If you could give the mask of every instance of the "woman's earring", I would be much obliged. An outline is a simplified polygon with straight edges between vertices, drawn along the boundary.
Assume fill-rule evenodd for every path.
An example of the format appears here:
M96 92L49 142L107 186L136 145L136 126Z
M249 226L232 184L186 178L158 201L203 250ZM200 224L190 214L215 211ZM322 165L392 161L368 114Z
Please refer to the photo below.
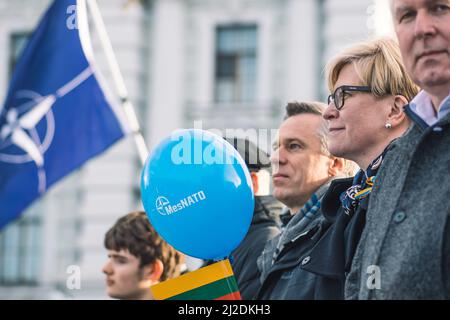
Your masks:
M392 128L392 125L390 123L386 123L385 126L386 129L388 129Z

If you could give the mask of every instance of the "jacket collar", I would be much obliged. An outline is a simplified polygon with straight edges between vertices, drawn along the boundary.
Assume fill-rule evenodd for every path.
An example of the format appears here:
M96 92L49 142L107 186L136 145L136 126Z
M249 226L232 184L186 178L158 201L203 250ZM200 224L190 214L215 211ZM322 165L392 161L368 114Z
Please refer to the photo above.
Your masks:
M340 198L341 193L348 189L352 185L353 177L349 177L351 178L336 179L332 181L330 185L323 198L321 207L323 216L330 222L333 224L336 218L336 215L341 205Z
M275 221L279 226L280 224L279 213L281 209L282 205L279 201L276 200L273 196L269 195L270 196L255 196L255 207L253 216L252 221L252 225L266 222L271 221L269 222Z
M332 226L327 231L309 254L308 256L302 257L303 261L307 260L307 264L301 266L301 268L307 271L326 277L344 280L346 272L350 269L352 260L362 231L364 227L365 214L370 196L360 200L358 209L351 217L343 213L343 209L340 209Z
M419 115L414 112L409 104L408 104L404 106L404 110L407 116L418 126L422 129L422 131L426 130L429 126Z
M278 249L281 253L282 248L288 243L297 240L298 236L304 234L313 227L311 224L305 226L302 222L302 219L305 217L300 213L301 209L294 215L286 226L283 232L280 237L278 245ZM319 200L320 203L324 195L328 189L333 180L330 180L319 188L315 193L315 195ZM322 214L319 212L317 212L314 219L310 220L313 221ZM321 204L318 205L321 206Z

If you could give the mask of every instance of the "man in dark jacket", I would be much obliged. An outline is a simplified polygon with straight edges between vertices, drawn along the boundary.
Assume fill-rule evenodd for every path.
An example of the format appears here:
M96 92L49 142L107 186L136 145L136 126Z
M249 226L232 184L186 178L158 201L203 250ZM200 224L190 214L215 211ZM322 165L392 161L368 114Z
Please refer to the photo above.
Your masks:
M274 147L272 158L274 193L275 197L287 206L288 218L282 233L267 244L262 254L258 259L258 267L261 273L261 288L255 298L260 299L314 299L315 275L299 268L305 255L314 245L330 225L320 213L320 209L322 198L329 186L331 180L344 174L346 167L346 162L341 158L333 157L328 151L327 134L324 120L321 114L327 105L317 102L305 102L303 103L289 103L286 108L286 117L279 130L279 138Z
M450 184L448 179L450 167L450 8L449 1L405 0L392 0L392 6L395 28L406 68L413 81L423 89L405 109L413 124L405 135L394 143L380 170L379 175L373 187L372 198L368 208L366 226L355 254L351 270L346 282L345 292L348 299L450 299Z
M255 196L255 204L253 216L250 228L246 236L241 243L232 253L232 265L241 295L243 299L252 299L256 294L260 286L259 279L259 273L257 268L256 261L267 242L280 233L280 225L279 216L282 206L273 196L268 194L270 187L270 162L268 154L247 139L235 138L227 138L227 141L231 143L240 154L244 160L250 172Z

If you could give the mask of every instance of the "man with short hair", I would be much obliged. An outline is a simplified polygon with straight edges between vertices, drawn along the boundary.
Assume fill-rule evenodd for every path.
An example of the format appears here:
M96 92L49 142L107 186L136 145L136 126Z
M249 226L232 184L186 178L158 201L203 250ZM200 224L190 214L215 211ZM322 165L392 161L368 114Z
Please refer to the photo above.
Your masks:
M318 189L343 169L343 163L341 159L331 156L328 150L328 141L326 124L321 117L326 105L319 102L306 102L300 103L294 102L287 105L284 120L280 127L278 140L273 146L274 151L272 156L274 196L287 206L282 219L285 226L290 220L311 197Z
M366 218L366 226L357 249L350 273L347 278L345 293L347 299L450 299L450 184L448 180L450 169L450 10L450 0L391 0L395 28L405 66L413 81L423 89L404 109L413 122L408 132L395 142L384 161L374 185Z
M152 300L153 298L150 290L150 286L174 277L179 276L182 255L162 239L156 232L146 216L145 212L133 212L119 219L111 229L105 234L104 244L108 252L108 261L103 267L102 271L106 275L107 293L112 298L132 300Z
M308 102L298 103L287 104L285 118L280 127L278 140L274 145L274 152L271 156L274 191L274 196L286 206L284 217L284 228L281 234L267 244L262 254L258 259L258 267L261 273L260 281L262 285L256 297L258 299L297 299L308 298L313 289L300 283L313 283L298 266L301 252L311 249L316 240L310 241L312 234L318 240L326 227L322 215L318 213L320 208L321 200L330 183L334 178L343 176L346 169L346 163L344 159L331 156L328 150L326 123L321 116L327 105L319 102Z

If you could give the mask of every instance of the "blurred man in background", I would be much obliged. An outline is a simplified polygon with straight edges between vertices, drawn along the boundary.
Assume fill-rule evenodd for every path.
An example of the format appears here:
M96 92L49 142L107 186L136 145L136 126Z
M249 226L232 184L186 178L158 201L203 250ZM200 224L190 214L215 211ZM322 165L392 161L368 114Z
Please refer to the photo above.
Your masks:
M256 294L260 287L259 274L256 262L263 250L266 243L280 233L280 225L279 216L282 206L272 195L269 195L270 185L270 160L268 154L247 139L235 138L229 138L228 140L240 154L244 160L251 174L253 189L255 197L255 205L251 225L247 234L241 243L232 253L232 264L240 292L243 299L252 299Z

